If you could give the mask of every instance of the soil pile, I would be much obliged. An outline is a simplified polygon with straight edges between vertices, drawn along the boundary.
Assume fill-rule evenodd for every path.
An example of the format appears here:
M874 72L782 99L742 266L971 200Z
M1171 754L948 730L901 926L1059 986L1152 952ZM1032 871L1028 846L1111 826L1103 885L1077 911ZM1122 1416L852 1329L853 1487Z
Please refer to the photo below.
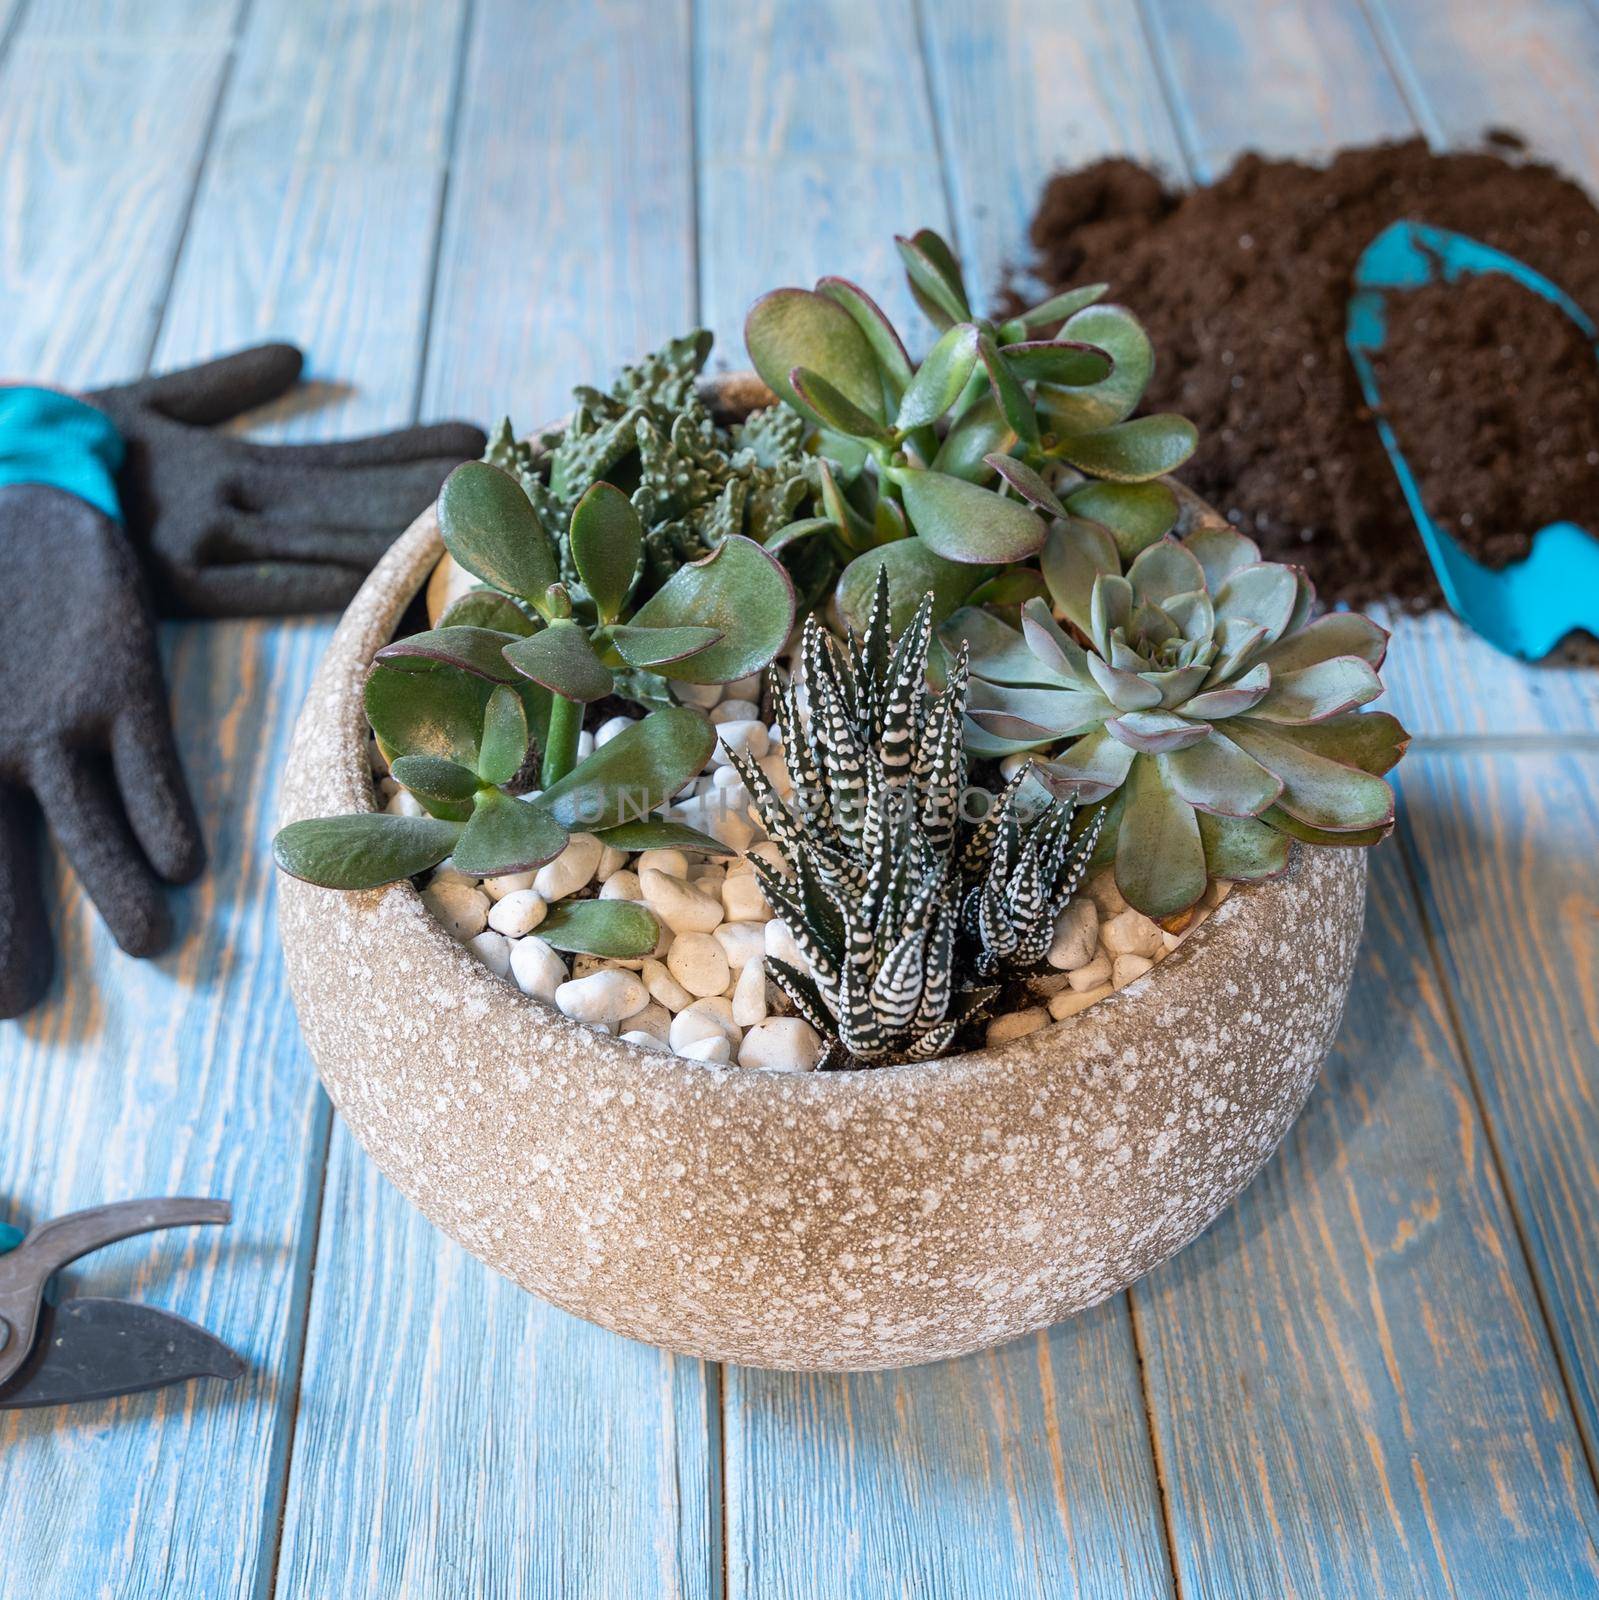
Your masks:
M1246 155L1215 185L1184 193L1129 160L1110 160L1050 180L1032 227L1039 276L1056 288L1101 278L1146 321L1160 356L1145 406L1182 411L1199 426L1201 446L1181 476L1260 543L1267 557L1305 564L1326 600L1363 604L1390 597L1419 610L1442 602L1342 343L1353 270L1361 250L1390 222L1406 217L1470 235L1522 260L1560 284L1589 315L1599 318L1599 210L1579 187L1548 167L1520 159L1513 136L1497 135L1493 151L1438 155L1419 141L1345 151L1325 168ZM1390 300L1390 337L1382 372L1384 404L1433 512L1479 558L1498 565L1526 554L1532 532L1553 519L1599 524L1599 375L1593 350L1559 313L1506 277L1488 276L1454 289L1432 288Z

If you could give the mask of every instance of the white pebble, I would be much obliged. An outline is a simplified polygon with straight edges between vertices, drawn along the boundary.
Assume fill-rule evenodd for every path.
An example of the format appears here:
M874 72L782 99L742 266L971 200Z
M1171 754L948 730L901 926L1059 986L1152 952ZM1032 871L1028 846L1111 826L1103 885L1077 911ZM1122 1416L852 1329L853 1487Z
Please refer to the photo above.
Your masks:
M614 873L605 880L599 891L599 899L618 899L632 901L642 901L642 889L637 873L625 868Z
M655 1053L670 1053L670 1047L665 1040L652 1033L642 1030L631 1030L620 1034L620 1039L641 1049Z
M1154 964L1152 960L1145 956L1133 954L1117 956L1113 964L1112 982L1115 988L1120 989L1135 981L1151 970Z
M754 1027L745 1036L737 1058L741 1067L779 1071L803 1072L814 1069L822 1055L822 1040L814 1029L801 1018L773 1018Z
M627 865L628 852L608 844L602 846L602 853L594 874L595 879L603 885L612 876Z
M467 948L485 965L499 977L508 977L510 966L511 942L499 932L484 931L466 942Z
M498 901L513 893L531 889L537 874L535 869L525 872L502 875L484 880L482 887L492 900Z
M1053 940L1046 959L1050 965L1061 971L1069 971L1085 965L1093 959L1097 943L1099 922L1097 909L1093 901L1081 895L1065 907L1056 921Z
M1087 885L1087 893L1094 901L1103 919L1110 918L1127 909L1127 903L1116 886L1113 868L1106 868L1097 874Z
M561 984L556 991L555 1004L565 1015L578 1022L616 1024L645 1008L650 998L643 981L632 973L615 969L601 971Z
M510 963L511 975L525 994L554 1005L557 988L567 981L568 974L565 962L551 946L536 935L530 935L512 943Z
M990 1045L999 1045L1030 1034L1045 1026L1049 1019L1048 1014L1043 1007L1032 1007L993 1018L987 1025L986 1042Z
M641 1011L627 1019L629 1030L646 1032L659 1039L664 1044L668 1039L671 1020L671 1014L666 1007L652 999Z
M680 682L674 682L673 689L680 703L701 709L709 710L720 702L725 692L723 685L699 685Z
M676 934L692 933L708 933L724 919L720 899L706 894L690 885L685 880L654 869L645 868L639 874L644 900L661 921Z
M1073 990L1080 993L1089 991L1111 983L1112 965L1110 956L1101 951L1094 960L1070 973L1069 981Z
M676 1052L685 1058L713 1064L730 1064L732 1057L731 1045L726 1037L718 1035L695 1041Z
M748 1028L764 1021L768 1016L766 972L764 958L748 961L740 973L732 997L732 1020L742 1027Z
M1110 985L1106 984L1082 992L1069 988L1057 994L1050 1000L1048 1008L1051 1017L1058 1020L1077 1015L1113 992Z
M711 788L731 788L738 787L742 782L737 771L730 766L723 766L715 769L710 779Z
M742 752L757 760L768 754L769 740L766 726L756 718L723 722L717 727L717 745L712 759L718 766L727 764L732 752Z
M533 887L550 903L569 897L588 884L599 864L604 847L599 839L589 833L573 833L562 852L538 870Z
M595 735L587 730L580 732L577 742L576 751L576 760L580 762L593 754L596 747Z
M743 807L747 808L747 792L741 788L737 790L717 790L712 796L685 802L672 808L673 819L708 834L734 853L745 852L756 840L756 830L742 810L724 802L726 797L738 794L746 796Z
M737 1047L743 1036L742 1030L732 1019L730 1003L723 997L715 996L696 1000L673 1019L669 1032L669 1040L674 1051L682 1054L683 1046L704 1038L719 1035L727 1039L731 1047Z
M688 861L684 852L674 848L662 848L643 851L638 857L633 869L641 875L647 870L653 870L680 878L686 878L688 874Z
M464 942L485 930L490 903L489 898L472 884L456 881L435 879L420 893L424 904L455 938Z
M794 784L782 754L772 754L762 759L757 765L779 796L786 799L793 792Z
M641 976L651 997L670 1013L680 1012L692 1004L694 997L673 977L664 963L659 959L646 958L642 965Z
M730 872L721 887L720 894L726 918L729 922L766 923L772 919L774 914L767 903L753 872L747 869L738 875Z
M386 814L408 817L420 817L426 814L422 806L408 790L400 789L389 797L383 808Z
M739 973L752 961L760 960L764 955L764 924L759 922L723 922L714 931L712 936L720 946L733 973Z
M724 687L724 695L754 704L759 702L765 683L765 675L763 671L758 671L745 677L733 681Z
M717 996L723 994L729 985L731 974L730 962L720 942L712 934L690 931L677 934L667 955L667 968L681 986L697 997Z
M634 725L634 719L619 715L604 722L594 732L594 742L596 748L602 747Z
M718 726L731 722L758 720L760 716L760 709L758 704L750 700L739 698L728 698L720 702L711 714L711 721Z
M1152 957L1162 952L1161 927L1155 922L1135 909L1128 909L1112 916L1100 929L1100 938L1105 948L1113 957L1128 955Z
M488 924L492 929L510 938L519 938L533 931L546 918L547 902L531 887L514 891L499 899L488 913Z
M809 964L796 943L786 923L780 919L775 918L764 925L764 940L766 955L783 961L803 972L809 972Z

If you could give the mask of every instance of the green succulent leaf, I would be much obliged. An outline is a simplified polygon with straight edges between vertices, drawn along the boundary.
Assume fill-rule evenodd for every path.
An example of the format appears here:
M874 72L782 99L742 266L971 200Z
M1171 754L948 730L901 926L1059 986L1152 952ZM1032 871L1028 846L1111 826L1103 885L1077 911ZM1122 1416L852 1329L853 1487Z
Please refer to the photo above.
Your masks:
M627 900L569 900L552 906L538 929L538 936L556 950L627 960L650 955L660 940L660 926L653 914L642 904Z
M631 619L633 628L709 628L723 635L719 641L671 663L670 678L697 684L727 683L767 667L781 649L793 627L796 603L792 581L782 564L747 537L736 535L725 538L705 559L680 567Z
M561 780L547 788L535 803L567 828L598 831L644 820L702 771L716 743L714 726L701 713L678 707L657 709L594 751Z
M1122 787L1132 768L1135 752L1104 729L1098 728L1079 739L1065 751L1038 769L1040 777L1054 793L1088 803L1101 799Z
M809 414L818 418L825 427L845 436L887 443L893 438L884 423L853 402L840 390L820 374L802 366L795 366L789 374L790 385Z
M1207 868L1212 877L1233 881L1258 881L1282 875L1289 863L1290 849L1288 838L1263 819L1227 817L1200 812L1197 819Z
M691 626L677 627L642 627L634 625L616 625L609 630L609 638L626 664L638 668L657 667L682 660L719 642L724 635L716 628Z
M1028 446L1037 446L1040 438L1039 424L1032 401L990 333L982 332L978 341L978 357L986 373L992 393L1002 416L1020 442Z
M364 702L367 715L382 748L392 758L405 755L435 756L475 770L485 708L493 687L486 680L446 668L423 672L402 671L380 663L374 665L365 685Z
M430 756L401 756L392 761L391 772L395 779L421 801L455 805L473 800L483 783L477 772L446 759Z
M513 642L505 647L505 658L517 672L564 699L582 704L601 699L612 691L612 674L598 659L586 631L573 620L560 620L533 636Z
M568 832L539 805L507 796L497 788L482 791L451 855L458 870L475 876L486 877L529 871L554 858L567 844Z
M1261 552L1254 542L1230 527L1208 525L1197 528L1183 538L1182 543L1200 563L1206 578L1206 588L1213 595L1218 594L1229 578L1236 572L1261 563Z
M1392 825L1381 825L1366 829L1333 831L1312 827L1287 813L1279 806L1274 806L1263 813L1260 820L1284 838L1284 849L1289 838L1310 844L1346 848L1365 848L1379 843L1391 833Z
M538 625L513 599L493 589L475 588L453 602L439 618L439 631L456 627L468 627L521 637L535 632Z
M745 336L751 360L767 386L818 426L828 426L796 394L788 376L798 366L820 374L849 402L880 421L884 416L881 373L871 344L848 309L831 297L795 287L771 291L756 301L746 317Z
M432 665L442 663L491 682L504 683L514 681L516 674L503 657L504 647L518 638L517 634L475 626L457 625L429 630L396 640L380 649L373 658L399 671L427 671Z
M946 242L933 230L923 229L908 238L896 237L895 243L906 270L913 296L925 314L939 327L971 319L972 314L958 262Z
M1197 430L1186 418L1168 412L1119 423L1094 433L1063 438L1054 445L1053 452L1083 472L1114 482L1141 483L1171 473L1191 456L1197 444Z
M986 458L987 463L1005 483L1030 504L1051 518L1064 519L1068 514L1065 507L1041 475L1033 468L1015 457L996 453Z
M1381 696L1383 686L1373 666L1356 656L1343 656L1321 661L1296 671L1273 671L1270 690L1252 710L1251 716L1269 722L1293 724L1317 723L1358 708Z
M829 517L811 517L790 522L767 538L763 546L768 554L774 555L790 546L812 538L819 534L836 534L840 532L837 524Z
M948 329L933 346L905 389L895 421L900 430L910 430L933 423L945 414L962 394L977 364L978 331L970 322L962 322Z
M816 285L816 291L840 304L860 328L875 356L892 400L896 405L912 379L913 367L900 337L884 312L866 292L850 281L837 277L823 277Z
M994 454L1008 454L1018 444L1018 436L1001 414L991 393L985 393L953 424L934 456L931 465L933 470L973 482L984 482L993 474L987 459Z
M993 569L943 560L921 539L905 539L870 550L852 560L840 578L837 590L838 611L848 626L857 633L864 632L870 614L879 568L887 570L890 590L890 625L896 632L908 627L925 592L934 594L933 621L935 626L967 601L975 587L993 576Z
M597 835L604 843L615 848L630 851L673 848L713 855L728 855L736 852L712 836L685 824L665 818L651 817L601 830Z
M1209 876L1195 808L1177 792L1157 757L1139 756L1132 765L1117 840L1115 870L1116 885L1131 906L1154 918L1173 916L1191 906L1204 892Z
M1067 494L1065 504L1070 514L1099 523L1109 531L1125 564L1134 560L1140 553L1172 530L1178 521L1179 507L1175 494L1167 485L1157 482L1133 484L1090 482Z
M1120 575L1121 565L1119 553L1109 533L1097 524L1074 518L1050 528L1041 557L1041 571L1055 606L1084 634L1092 632L1092 602L1097 580L1104 575Z
M522 486L514 476L483 461L465 462L447 477L437 502L440 530L447 549L460 566L492 587L540 606L547 588L561 576L555 550Z
M1222 734L1212 730L1204 740L1161 757L1169 783L1182 798L1200 811L1235 817L1256 817L1275 802L1284 788L1281 781Z
M593 600L601 623L610 623L619 615L630 590L643 553L643 530L640 518L628 497L609 483L597 482L584 494L572 512L569 533L570 552L578 575Z
M1112 710L1099 693L1075 687L1040 687L1035 685L1004 685L974 678L968 693L968 715L974 723L999 737L1037 741L1075 737L1098 727Z
M501 685L490 697L486 707L478 761L478 773L485 783L496 786L508 783L516 776L526 756L529 742L529 728L524 706L519 696L511 687Z
M1033 329L1059 324L1102 298L1109 288L1106 282L1079 287L1050 297L1022 313L1019 319L1026 328Z
M1375 669L1380 667L1385 656L1388 639L1388 633L1369 618L1354 612L1331 612L1284 636L1260 654L1259 658L1270 666L1274 675L1296 672L1339 657L1357 657Z
M1104 382L1114 371L1114 361L1108 352L1094 345L1077 340L1015 342L1004 347L1005 360L1014 374L1023 381L1040 382L1071 387L1084 387Z
M1280 779L1284 786L1277 805L1289 816L1313 828L1337 833L1390 827L1394 817L1394 798L1388 783L1378 777L1314 752L1272 724L1257 722L1253 717L1239 717L1229 721L1226 735Z
M1352 712L1294 729L1294 740L1303 748L1315 754L1359 769L1374 776L1381 776L1393 768L1405 753L1410 736L1396 718L1387 712Z
M823 461L818 468L820 487L819 496L828 518L840 531L846 545L853 549L868 548L879 541L875 522L858 510L840 487L835 476L827 463Z
M330 889L349 890L372 889L410 877L436 865L452 852L462 830L460 824L429 818L415 818L369 813L294 822L277 832L272 849L278 866L293 877Z
M973 606L1004 607L1021 606L1031 599L1045 597L1047 591L1041 575L1032 568L1014 567L1006 570L973 591L970 599Z
M929 469L893 468L890 473L899 486L908 519L918 536L933 552L947 560L964 563L1002 564L1030 559L1044 546L1046 525L1031 509L959 478Z
M1214 612L1218 627L1233 622L1264 629L1263 645L1268 645L1280 638L1289 626L1298 597L1297 577L1293 569L1276 563L1261 563L1235 570L1214 595Z
M1094 304L1073 314L1062 326L1056 338L1086 343L1106 352L1114 363L1110 376L1091 386L1078 388L1040 387L1037 400L1039 414L1047 429L1063 436L1097 431L1127 419L1137 407L1154 369L1154 349L1145 331L1132 313L1122 306Z

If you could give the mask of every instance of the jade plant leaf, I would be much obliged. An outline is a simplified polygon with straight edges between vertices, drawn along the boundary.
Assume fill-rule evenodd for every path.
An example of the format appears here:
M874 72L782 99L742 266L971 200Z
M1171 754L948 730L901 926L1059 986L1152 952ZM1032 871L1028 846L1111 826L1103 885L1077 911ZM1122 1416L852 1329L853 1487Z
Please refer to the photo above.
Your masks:
M1089 433L1122 421L1133 413L1154 371L1154 350L1146 332L1133 314L1121 306L1093 304L1069 317L1056 337L1086 343L1106 352L1114 363L1110 376L1089 387L1040 389L1037 406L1046 426L1064 434Z
M881 376L871 344L850 312L828 295L796 288L782 288L767 293L753 304L746 318L745 337L751 360L767 386L820 427L828 425L797 397L788 375L799 366L820 374L851 403L880 421L884 414Z
M837 590L838 611L850 628L858 633L864 631L874 596L879 568L887 568L890 590L890 628L898 633L908 626L925 592L934 593L933 620L935 626L964 604L977 586L994 575L994 568L943 560L921 539L906 539L872 549L855 558L840 577Z
M463 830L459 824L430 818L414 818L370 813L300 821L288 825L275 836L272 853L278 865L292 876L325 888L344 890L372 889L412 876L434 866L451 853Z
M683 707L657 709L600 747L564 778L547 788L535 804L567 828L599 831L643 820L701 772L715 745L715 728L703 715Z
M607 845L630 851L672 848L697 851L709 854L733 854L733 850L712 836L685 824L664 818L651 817L602 830L597 836Z
M628 497L609 483L597 482L585 493L572 512L569 533L569 548L577 573L594 602L601 622L609 623L618 616L630 590L643 553L643 530L639 516Z
M538 935L553 948L570 953L584 953L617 959L632 959L651 954L660 939L660 926L653 914L642 904L625 900L594 900L563 901L552 907L538 929Z
M453 602L439 619L439 629L459 626L471 627L524 637L535 631L538 625L512 598L491 589L477 587Z
M394 778L424 803L432 802L453 805L471 801L482 786L482 780L475 771L447 759L425 756L397 756L390 767Z
M494 687L483 679L447 668L423 672L401 671L381 663L374 665L364 688L365 711L381 746L390 757L405 755L421 755L438 757L475 769L485 707Z
M848 437L889 442L892 436L881 421L853 402L837 387L820 374L802 366L795 366L788 375L791 387L810 414L818 418L828 429Z
M1105 381L1114 371L1114 360L1107 352L1094 345L1077 340L1015 342L1004 347L1004 360L1019 379L1076 387L1091 385Z
M949 430L931 462L932 470L973 482L985 482L993 472L986 459L995 453L1008 454L1018 442L1017 435L1001 414L990 392L984 395L970 407Z
M520 769L527 752L529 741L528 721L522 701L512 688L501 685L490 697L486 707L478 761L478 774L485 783L496 786L509 783Z
M618 653L628 665L639 668L653 668L676 662L718 643L724 637L719 629L693 626L673 627L641 627L630 625L618 625L609 630L609 636Z
M572 620L560 620L537 634L513 642L505 647L505 658L517 672L567 700L586 703L601 699L612 691L612 673L598 660L585 629Z
M671 678L697 684L727 683L752 674L768 665L786 641L795 621L794 587L785 567L749 538L729 535L704 559L680 567L631 619L633 628L709 628L723 635L716 643L672 663Z
M997 607L1020 606L1030 599L1047 596L1047 589L1040 574L1030 568L1014 567L1001 573L972 592L970 599L972 605Z
M1030 466L1014 457L995 453L985 459L1003 481L1025 500L1052 518L1063 519L1067 514L1066 508L1040 474Z
M1166 485L1155 481L1135 484L1090 482L1068 493L1065 503L1069 513L1098 523L1110 531L1124 563L1130 563L1144 550L1176 526L1180 509L1174 492Z
M947 330L932 347L904 391L895 421L900 430L911 430L934 422L945 414L961 395L977 364L978 331L972 323L962 322Z
M899 484L907 515L919 538L938 556L960 563L1004 564L1033 557L1043 547L1047 527L1031 509L966 481L941 472L906 467L891 469L892 478Z
M428 664L442 663L492 682L501 683L514 681L516 674L502 655L505 646L515 640L516 634L476 626L454 625L420 632L392 642L378 651L375 658L400 671L419 670L408 663Z
M1197 431L1191 422L1177 414L1163 412L1110 426L1097 432L1059 440L1053 448L1054 453L1082 471L1113 482L1138 483L1169 474L1190 457L1197 444Z
M897 235L895 243L906 270L914 298L927 316L939 327L971 319L971 312L959 265L946 242L932 230L923 229L908 238Z
M542 604L545 590L560 577L556 553L529 499L516 478L487 462L473 461L458 466L446 480L439 495L438 514L443 542L459 565L494 588L536 604Z
M1037 446L1040 438L1039 424L1033 404L1022 383L1011 369L991 335L985 332L979 335L978 353L1000 413L1020 441L1029 446Z
M1101 299L1110 287L1106 282L1082 286L1053 296L1022 313L1018 320L1029 329L1040 328L1062 323L1079 311Z
M911 380L914 370L902 341L884 312L866 292L852 282L839 277L824 277L817 282L815 291L834 300L847 311L860 328L875 356L892 399L896 404Z
M552 859L564 849L568 838L567 830L540 805L506 796L497 789L481 791L471 818L465 825L451 855L459 871L482 877L529 871Z

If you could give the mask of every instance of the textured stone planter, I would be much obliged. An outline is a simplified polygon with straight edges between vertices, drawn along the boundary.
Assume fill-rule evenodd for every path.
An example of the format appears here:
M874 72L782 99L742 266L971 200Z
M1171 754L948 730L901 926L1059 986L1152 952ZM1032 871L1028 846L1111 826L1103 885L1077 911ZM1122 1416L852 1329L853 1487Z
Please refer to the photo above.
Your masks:
M440 1229L517 1283L565 1309L628 1335L688 1353L763 1367L880 1368L954 1356L1038 1329L1115 1293L1192 1241L1245 1186L1278 1144L1305 1099L1338 1026L1361 930L1367 869L1361 851L1299 850L1286 878L1236 894L1145 978L1079 1016L1002 1046L926 1064L855 1073L792 1075L701 1065L635 1048L576 1026L495 976L452 940L409 885L341 895L280 877L280 925L288 972L306 1039L333 1101L380 1168ZM298 726L280 803L282 820L374 808L360 692L367 668L443 549L429 513L392 548L350 607L320 668Z

